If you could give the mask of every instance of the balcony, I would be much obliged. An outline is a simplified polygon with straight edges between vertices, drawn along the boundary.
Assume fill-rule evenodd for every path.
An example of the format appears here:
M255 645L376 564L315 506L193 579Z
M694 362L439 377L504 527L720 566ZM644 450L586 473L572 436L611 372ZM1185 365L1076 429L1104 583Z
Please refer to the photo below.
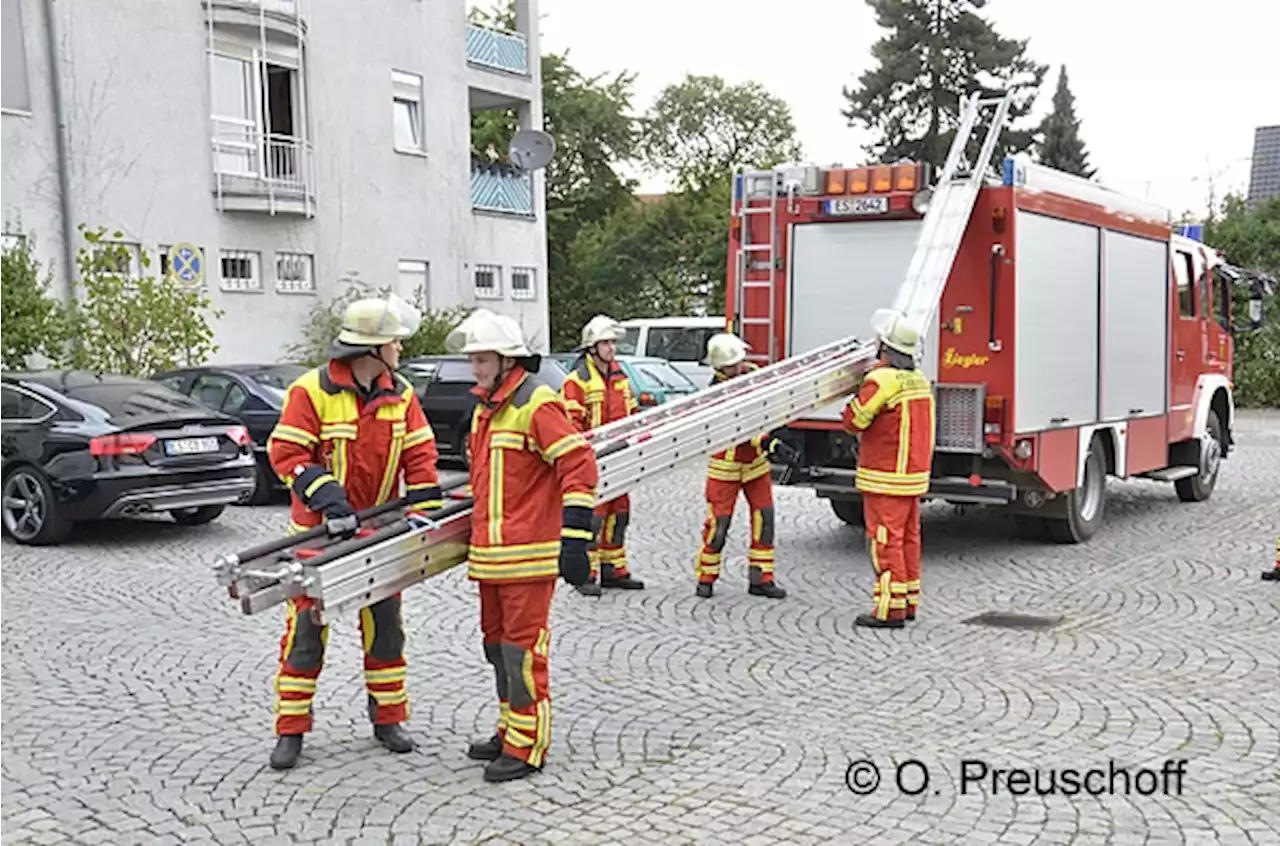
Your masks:
M528 174L521 174L497 165L473 166L471 177L472 209L478 211L532 217L534 213L532 176Z
M214 191L220 211L244 211L312 217L315 212L315 165L312 145L306 140L289 136L261 133L230 119L215 119L215 135L213 146Z
M239 31L246 36L268 35L276 38L297 39L304 37L306 30L303 0L206 0L205 4L210 24Z
M527 77L530 73L526 37L521 34L501 31L469 23L467 27L466 56L468 63L491 70Z

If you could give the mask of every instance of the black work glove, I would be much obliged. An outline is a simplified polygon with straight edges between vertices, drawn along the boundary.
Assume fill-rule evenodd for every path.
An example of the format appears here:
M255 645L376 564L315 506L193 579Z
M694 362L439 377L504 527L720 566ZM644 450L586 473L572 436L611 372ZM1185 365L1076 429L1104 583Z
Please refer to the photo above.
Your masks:
M559 567L561 577L570 585L577 586L587 583L590 578L590 563L588 553L588 546L593 537L592 510L581 506L568 506L563 509L561 544Z
M341 499L330 502L322 509L325 519L325 524L330 537L338 537L349 538L354 535L359 527L359 517L344 497Z
M776 458L779 462L793 467L798 465L800 456L799 452L781 439L775 436L771 436L766 442L767 446L767 451L771 457Z

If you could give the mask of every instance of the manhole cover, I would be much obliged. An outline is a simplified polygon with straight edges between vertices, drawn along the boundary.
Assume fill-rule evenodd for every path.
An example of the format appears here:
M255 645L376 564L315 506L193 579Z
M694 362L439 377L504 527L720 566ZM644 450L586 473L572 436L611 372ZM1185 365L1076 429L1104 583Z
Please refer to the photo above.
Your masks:
M963 621L968 624L1005 628L1022 629L1046 629L1059 625L1063 620L1063 616L1050 616L990 611Z

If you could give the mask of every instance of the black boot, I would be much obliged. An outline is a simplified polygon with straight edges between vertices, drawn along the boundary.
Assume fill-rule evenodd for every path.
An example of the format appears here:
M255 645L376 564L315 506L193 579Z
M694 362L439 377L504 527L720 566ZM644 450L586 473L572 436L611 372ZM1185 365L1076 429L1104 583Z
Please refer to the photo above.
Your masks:
M272 769L281 770L293 768L296 764L301 751L303 740L303 734L288 734L279 736L277 744L270 757L270 765Z
M1261 576L1262 580L1269 581L1280 581L1280 565L1279 565L1271 569L1263 572Z
M601 586L592 580L581 585L575 586L575 590L580 594L584 596L589 596L600 597L602 594Z
M519 759L506 755L502 755L487 765L484 771L484 780L490 782L499 782L515 780L526 777L540 771L540 768L531 765Z
M415 746L412 740L398 723L388 725L378 725L374 727L375 738L388 750L397 753L407 753L413 751Z
M855 625L860 626L874 628L905 628L905 621L901 619L880 620L873 614L869 613L865 613L858 616L855 620Z
M779 599L787 597L787 592L773 581L750 585L748 591L749 595L764 596L773 599Z
M621 577L608 577L602 576L600 583L601 588L613 588L627 590L640 590L644 589L644 582L628 575Z
M701 598L711 598L713 594L713 584L708 582L701 582L697 584L696 595Z
M471 759L475 760L492 761L497 759L502 755L503 745L501 737L496 733L487 740L471 742L467 750L467 756Z

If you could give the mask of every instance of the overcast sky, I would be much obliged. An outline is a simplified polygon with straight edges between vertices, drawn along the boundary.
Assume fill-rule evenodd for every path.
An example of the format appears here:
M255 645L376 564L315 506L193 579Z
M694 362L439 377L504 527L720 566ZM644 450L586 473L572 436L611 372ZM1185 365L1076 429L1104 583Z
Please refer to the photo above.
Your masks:
M1246 189L1254 126L1279 123L1280 1L1257 0L990 0L984 12L1004 37L1030 38L1029 55L1052 66L1037 102L1037 116L1048 109L1059 64L1066 63L1084 138L1100 179L1115 188L1145 195L1174 209L1204 213L1210 175L1218 193ZM870 65L869 47L882 34L864 0L539 0L544 51L570 50L570 61L587 74L627 69L637 73L636 110L646 107L661 88L688 73L719 75L732 82L756 79L790 104L807 161L857 163L864 131L844 125L842 88ZM645 177L641 190L663 190L661 182Z

